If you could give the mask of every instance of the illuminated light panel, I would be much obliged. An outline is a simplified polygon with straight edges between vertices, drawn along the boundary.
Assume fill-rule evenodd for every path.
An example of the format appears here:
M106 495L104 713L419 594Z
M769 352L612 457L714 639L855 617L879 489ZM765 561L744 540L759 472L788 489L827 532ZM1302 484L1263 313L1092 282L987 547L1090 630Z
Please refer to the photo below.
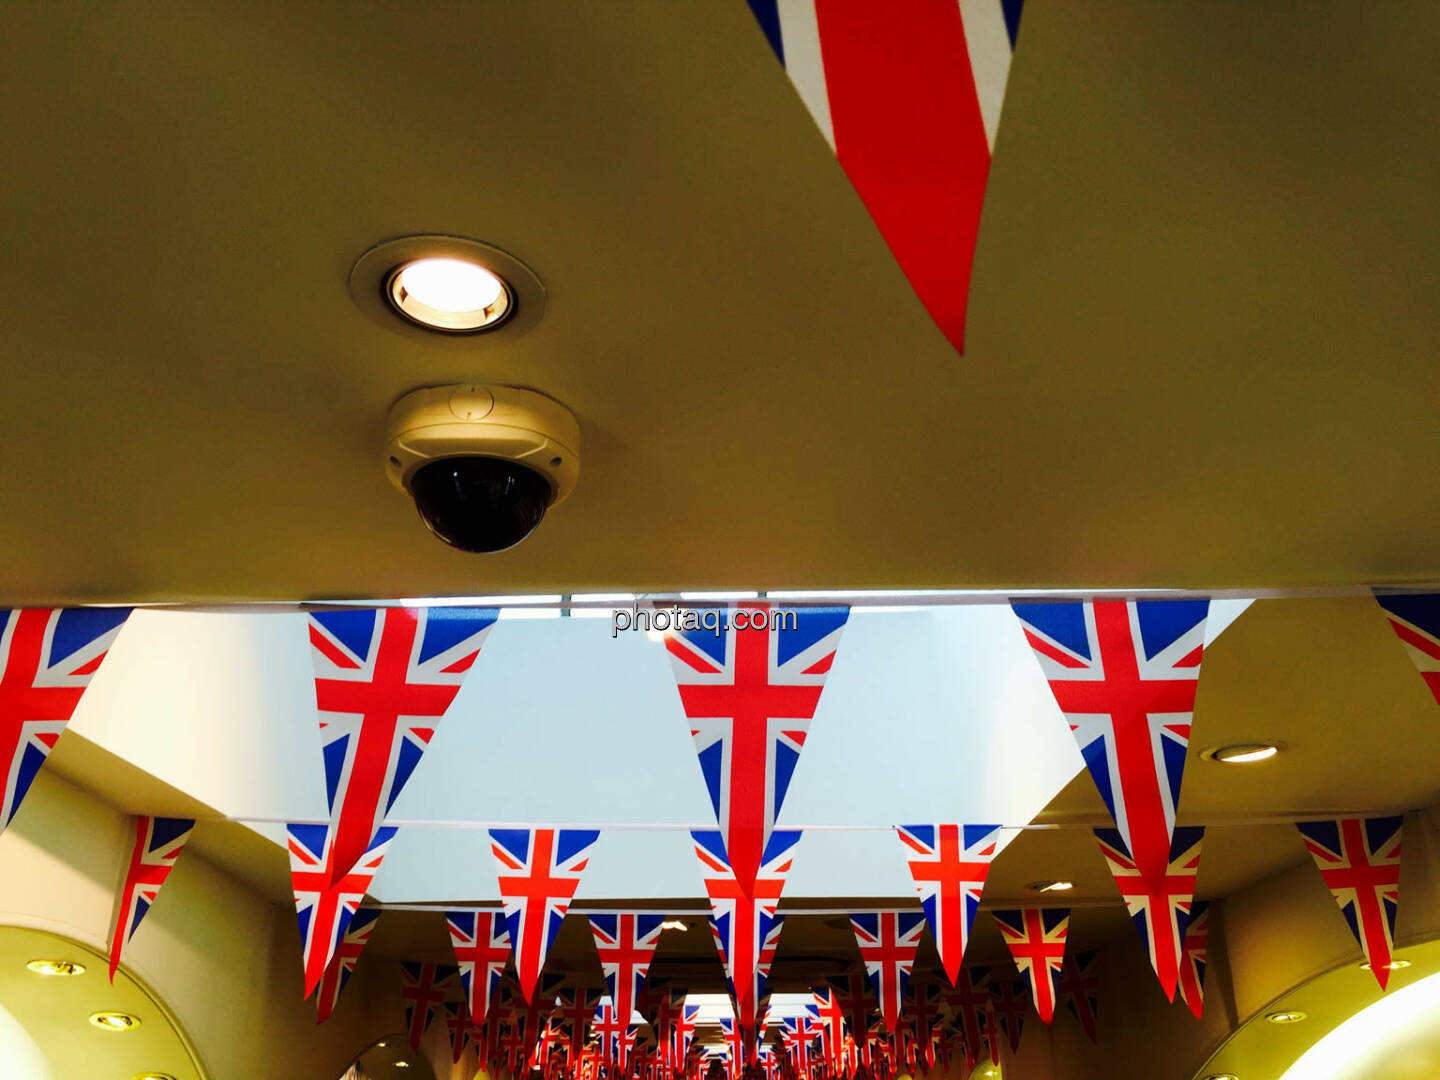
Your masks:
M1403 988L1392 989L1378 1000L1342 1022L1312 1045L1282 1075L1280 1080L1354 1080L1375 1075L1376 1062L1398 1061L1407 1052L1418 1052L1433 1036L1435 1017L1440 1011L1440 975L1431 975Z
M1281 1025L1296 1023L1306 1020L1308 1014L1299 1010L1287 1010L1267 1014L1265 1018L1270 1023Z
M1040 881L1029 883L1026 888L1042 893L1059 892L1066 892L1074 889L1074 883L1070 881L1060 880Z

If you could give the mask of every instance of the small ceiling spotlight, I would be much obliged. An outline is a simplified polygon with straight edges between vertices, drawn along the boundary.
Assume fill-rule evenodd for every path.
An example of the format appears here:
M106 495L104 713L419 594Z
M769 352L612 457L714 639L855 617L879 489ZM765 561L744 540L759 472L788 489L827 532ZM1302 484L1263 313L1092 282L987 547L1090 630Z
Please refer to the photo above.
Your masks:
M26 968L33 973L45 976L66 977L83 975L87 969L84 965L74 961L44 959L37 959L27 962Z
M1060 880L1042 880L1029 883L1026 887L1031 890L1042 893L1061 892L1073 890L1075 886L1072 881Z
M1221 1073L1219 1074L1210 1074L1203 1078L1203 1080L1238 1080L1238 1077L1232 1073Z
M1265 1018L1268 1022L1275 1024L1289 1024L1301 1022L1307 1019L1308 1014L1299 1010L1285 1010L1267 1014Z
M510 290L502 278L477 263L455 258L433 257L415 260L398 267L391 275L387 289L388 300L401 315L427 328L452 333L470 333L498 326L513 308Z
M1202 758L1228 764L1249 764L1264 761L1276 756L1284 746L1277 742L1245 742L1211 747L1202 752Z
M685 931L689 929L688 924L681 920L677 919L668 919L661 922L661 930L676 930Z
M510 253L468 238L440 235L417 235L384 242L364 253L351 268L349 285L352 299L367 316L387 329L424 339L428 344L472 349L489 340L509 340L533 326L544 312L546 293L536 273Z
M1389 963L1382 965L1386 970L1402 970L1412 966L1412 962L1404 959L1393 959ZM1359 965L1362 970L1368 971L1372 970L1372 966L1370 962L1366 961Z
M135 1074L132 1080L177 1080L174 1076L170 1074L159 1072L148 1071Z
M138 1028L141 1024L140 1019L132 1014L114 1011L98 1011L90 1015L88 1019L90 1024L102 1030L117 1033L127 1032Z

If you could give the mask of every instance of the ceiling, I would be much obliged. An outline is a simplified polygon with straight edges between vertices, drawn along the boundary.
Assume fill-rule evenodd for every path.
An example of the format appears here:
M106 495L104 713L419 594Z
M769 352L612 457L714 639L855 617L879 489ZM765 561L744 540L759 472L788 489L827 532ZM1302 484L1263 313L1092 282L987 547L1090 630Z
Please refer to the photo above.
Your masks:
M306 598L697 587L1327 586L1439 580L1440 442L1435 436L1440 139L1440 8L1338 4L1298 19L1285 7L1027 3L976 258L967 354L958 358L925 316L742 3L478 3L354 11L347 3L114 8L67 0L8 11L0 55L0 206L8 255L0 264L6 467L0 479L0 597L9 602ZM457 379L535 386L573 407L584 429L580 486L528 542L502 556L462 556L433 541L379 468L386 408L407 389ZM370 322L346 293L349 266L380 240L437 230L496 243L532 264L549 290L544 318L528 335L460 344Z

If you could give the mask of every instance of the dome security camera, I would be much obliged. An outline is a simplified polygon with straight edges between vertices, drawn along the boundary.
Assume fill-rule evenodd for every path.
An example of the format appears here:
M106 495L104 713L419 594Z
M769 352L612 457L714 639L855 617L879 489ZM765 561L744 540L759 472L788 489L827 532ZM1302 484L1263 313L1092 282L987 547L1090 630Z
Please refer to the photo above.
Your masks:
M410 494L423 521L435 536L451 546L467 552L499 552L516 545L536 528L549 507L564 499L574 487L579 471L579 425L571 411L538 392L509 387L465 385L418 389L402 397L390 411L384 452L386 473L393 484Z

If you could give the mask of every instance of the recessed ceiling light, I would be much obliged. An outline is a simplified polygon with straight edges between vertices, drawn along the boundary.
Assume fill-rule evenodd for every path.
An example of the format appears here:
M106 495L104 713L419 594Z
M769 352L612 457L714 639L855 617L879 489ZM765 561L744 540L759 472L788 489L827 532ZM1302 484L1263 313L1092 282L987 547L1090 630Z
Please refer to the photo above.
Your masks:
M513 309L512 292L501 277L475 262L453 257L431 257L414 260L395 268L386 285L386 294L392 306L406 318L428 328L451 333L470 333L498 326Z
M688 930L688 924L678 919L668 919L661 922L661 929L683 930L682 931Z
M1029 883L1026 887L1031 890L1043 893L1069 891L1074 888L1074 882L1063 880L1044 880Z
M1287 1024L1296 1023L1307 1019L1307 1013L1298 1010L1277 1011L1266 1015L1266 1020L1275 1024Z
M1238 1077L1232 1073L1222 1073L1220 1074L1210 1074L1203 1078L1203 1080L1238 1080Z
M100 1011L90 1014L89 1019L90 1024L105 1031L114 1032L126 1032L139 1027L141 1023L139 1018L131 1014L113 1011Z
M26 966L28 970L34 973L47 976L77 976L85 973L86 967L81 963L64 960L37 959L27 962Z
M1269 742L1247 742L1212 747L1202 753L1203 758L1229 764L1245 764L1263 761L1273 757L1280 751L1281 744Z
M143 1072L135 1074L132 1080L177 1080L173 1075L159 1072Z
M1412 961L1401 959L1395 959L1384 965L1387 970L1403 970L1412 966ZM1372 970L1372 964L1368 962L1363 962L1359 965L1362 970Z
M410 1068L410 1063L405 1060L397 1060L394 1064L395 1068L400 1069Z

